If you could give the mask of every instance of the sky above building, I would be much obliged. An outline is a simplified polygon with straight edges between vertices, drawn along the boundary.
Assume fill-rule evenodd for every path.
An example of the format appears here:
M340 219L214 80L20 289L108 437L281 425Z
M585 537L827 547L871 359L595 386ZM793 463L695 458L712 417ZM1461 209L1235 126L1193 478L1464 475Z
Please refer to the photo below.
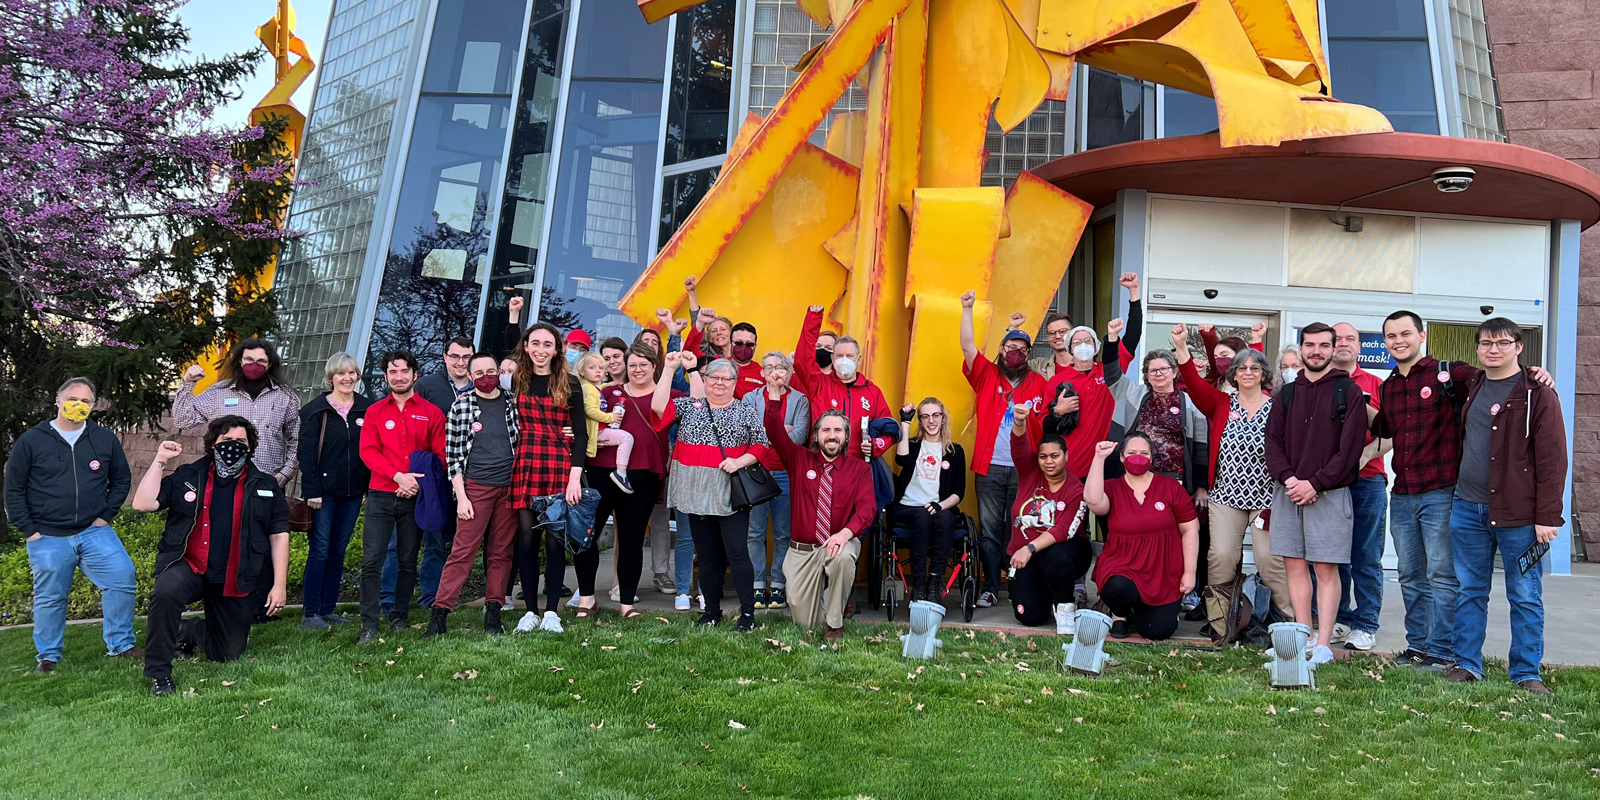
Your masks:
M271 18L277 8L277 0L190 0L178 14L191 33L190 52L192 56L213 58L263 47L255 35L256 28ZM230 126L247 124L250 110L273 86L273 61L263 57L252 77L241 85L241 97L220 110L214 120L220 124ZM325 39L333 0L292 0L297 18L296 35L306 42L313 59L319 62ZM314 73L293 96L293 101L302 112L309 113L316 77Z

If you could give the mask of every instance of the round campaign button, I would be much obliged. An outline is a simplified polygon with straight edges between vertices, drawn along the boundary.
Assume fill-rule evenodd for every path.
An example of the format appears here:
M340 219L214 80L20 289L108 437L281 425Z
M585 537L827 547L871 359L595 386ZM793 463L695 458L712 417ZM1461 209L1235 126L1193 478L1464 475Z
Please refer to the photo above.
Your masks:
M358 418L356 421L356 425L359 427L364 427L364 418Z
M831 405L835 407L839 406L838 405L838 401L837 399L833 399L832 401L831 399Z
M1055 504L1057 510L1064 510L1066 506L1065 501L1056 501Z
M1154 508L1158 511L1163 511L1167 508L1163 501L1158 501L1154 504Z
M1179 408L1175 406L1169 408L1169 413L1172 415L1177 415L1181 413Z
M1432 392L1431 387L1425 387L1427 386L1421 388L1420 393L1421 398L1426 399L1432 396Z
M1231 411L1229 415L1229 421L1238 421L1243 418L1238 411Z
M1439 383L1449 382L1451 376L1449 372L1441 370L1436 377Z
M482 431L483 426L481 422L475 422L471 424L471 429L474 433Z
M1490 410L1492 415L1498 415L1502 409L1502 405L1497 403L1492 406Z
M101 462L97 460L90 460L88 467L93 471L99 471L101 464Z
M941 461L941 469L950 469L950 461Z
M185 502L194 502L197 497L196 493L193 491L189 491L184 494L184 498Z
M817 477L817 473L813 470L808 470L805 476L809 479L814 479Z
M385 422L385 428L392 431L395 427L395 423L392 419Z

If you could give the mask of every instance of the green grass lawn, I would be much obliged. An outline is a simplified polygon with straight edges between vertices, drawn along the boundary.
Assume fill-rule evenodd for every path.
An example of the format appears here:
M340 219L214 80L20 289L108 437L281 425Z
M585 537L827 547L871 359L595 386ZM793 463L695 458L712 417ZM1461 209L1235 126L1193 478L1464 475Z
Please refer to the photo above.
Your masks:
M1462 687L1370 658L1322 667L1319 692L1271 692L1259 653L1110 644L1118 664L1099 680L1061 674L1061 639L944 629L945 652L936 662L905 662L893 625L850 623L844 644L834 651L774 613L754 635L691 630L688 615L618 624L614 616L568 625L567 633L485 637L478 610L463 609L446 638L425 642L416 630L358 649L352 630L313 635L289 621L256 629L247 658L231 664L180 661L174 678L193 696L149 697L138 664L103 657L98 626L70 626L66 659L53 676L34 676L30 630L0 634L0 797L219 797L706 798L710 797L883 798L1173 797L1414 798L1596 797L1600 790L1600 669L1566 669L1546 673L1556 698L1539 699L1511 687L1501 667L1484 683Z

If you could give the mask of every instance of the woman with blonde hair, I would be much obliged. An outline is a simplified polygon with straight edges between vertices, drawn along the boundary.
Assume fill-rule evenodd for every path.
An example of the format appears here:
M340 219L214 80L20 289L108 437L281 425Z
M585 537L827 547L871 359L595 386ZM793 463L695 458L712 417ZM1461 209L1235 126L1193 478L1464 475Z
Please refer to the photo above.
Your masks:
M303 627L325 630L332 625L351 621L335 614L346 552L368 488L370 474L359 453L363 418L372 401L357 391L361 381L361 365L347 352L338 352L328 359L325 369L325 392L301 408L297 455L302 479L301 494L312 510L313 526L308 535L308 552L303 575Z
M964 453L960 445L952 441L949 416L944 404L938 398L928 397L915 406L907 405L901 409L901 433L894 460L899 470L895 483L896 500L888 509L888 528L907 530L911 555L912 601L925 600L939 602L943 596L942 586L957 519L954 509L963 499L966 488L966 473ZM918 435L912 438L910 425L914 412L917 420Z

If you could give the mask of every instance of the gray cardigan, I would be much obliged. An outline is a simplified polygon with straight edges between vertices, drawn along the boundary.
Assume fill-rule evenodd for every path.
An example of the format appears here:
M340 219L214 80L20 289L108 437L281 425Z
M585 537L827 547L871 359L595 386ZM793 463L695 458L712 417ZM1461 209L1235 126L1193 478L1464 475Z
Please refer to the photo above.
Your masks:
M1185 441L1185 474L1179 477L1188 492L1207 485L1209 450L1208 421L1183 392L1179 391L1180 403L1183 409L1183 426ZM1109 435L1110 441L1120 441L1133 425L1140 409L1150 392L1149 385L1128 375L1108 387L1116 402Z
M790 437L795 444L803 447L809 445L810 417L809 402L806 396L790 387L784 422L790 430ZM766 391L763 386L746 394L742 399L755 409L758 419L765 415Z

